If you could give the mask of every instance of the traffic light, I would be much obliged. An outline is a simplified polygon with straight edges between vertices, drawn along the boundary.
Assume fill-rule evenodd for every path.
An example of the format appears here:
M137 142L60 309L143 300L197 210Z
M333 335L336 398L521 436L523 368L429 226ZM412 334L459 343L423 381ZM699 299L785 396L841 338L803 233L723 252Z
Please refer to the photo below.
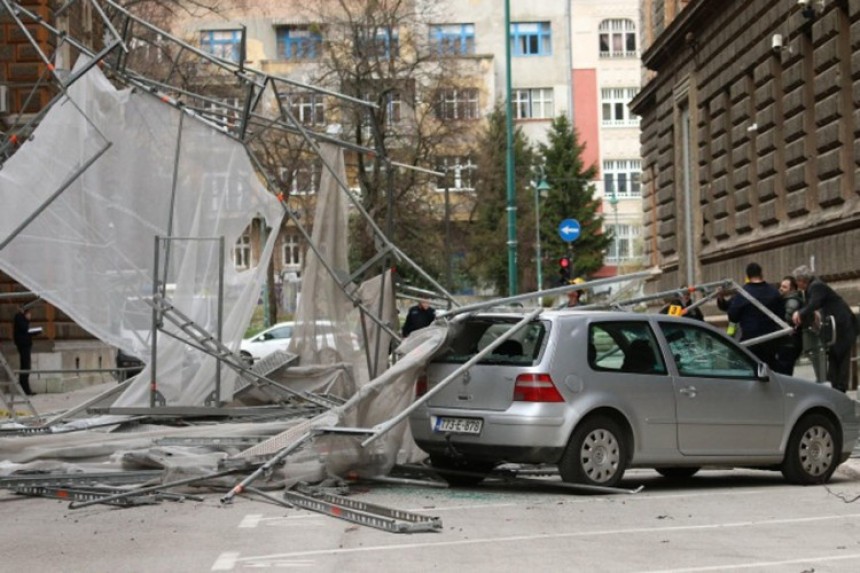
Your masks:
M572 269L572 262L569 256L565 255L559 261L559 273L562 284L567 284L570 280Z

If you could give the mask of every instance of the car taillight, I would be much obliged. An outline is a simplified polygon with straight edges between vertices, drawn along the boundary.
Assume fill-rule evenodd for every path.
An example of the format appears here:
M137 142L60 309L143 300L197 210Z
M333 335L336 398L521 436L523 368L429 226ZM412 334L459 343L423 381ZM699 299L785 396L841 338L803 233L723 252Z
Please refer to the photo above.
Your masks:
M515 384L513 401L535 402L562 402L565 400L558 391L553 382L549 374L522 374L517 377Z
M415 387L415 397L417 398L423 396L428 390L428 384L426 372L420 372L416 380Z

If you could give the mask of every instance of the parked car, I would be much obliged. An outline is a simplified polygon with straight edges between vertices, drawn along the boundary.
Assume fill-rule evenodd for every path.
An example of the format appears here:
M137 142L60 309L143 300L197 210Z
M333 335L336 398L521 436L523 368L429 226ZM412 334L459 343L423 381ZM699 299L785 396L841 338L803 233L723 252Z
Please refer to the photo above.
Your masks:
M296 330L296 324L293 320L276 324L253 336L243 339L240 345L240 355L250 363L252 363L265 357L277 350L285 351ZM315 329L318 344L323 347L336 347L335 338L338 334L333 322L321 320L316 322ZM352 333L348 333L350 341L356 351L359 347L358 338Z
M565 482L601 486L617 486L627 468L646 467L672 478L688 478L705 466L766 468L781 471L790 483L815 484L827 482L839 464L848 459L860 431L860 409L853 399L825 385L773 373L750 352L714 328L702 322L678 317L619 312L562 310L543 313L431 397L408 418L416 443L429 454L432 466L461 472L442 473L451 484L474 484L501 463L556 464ZM427 366L426 375L417 382L416 395L422 396L522 319L522 314L472 314L452 323L444 348Z

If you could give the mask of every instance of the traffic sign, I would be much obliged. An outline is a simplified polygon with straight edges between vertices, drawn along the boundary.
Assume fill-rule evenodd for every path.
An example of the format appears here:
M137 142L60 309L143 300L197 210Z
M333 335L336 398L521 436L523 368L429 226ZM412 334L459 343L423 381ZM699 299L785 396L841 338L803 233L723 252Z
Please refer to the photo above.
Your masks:
M580 223L575 219L564 219L559 226L559 234L562 239L567 242L571 242L575 241L579 238L581 231Z

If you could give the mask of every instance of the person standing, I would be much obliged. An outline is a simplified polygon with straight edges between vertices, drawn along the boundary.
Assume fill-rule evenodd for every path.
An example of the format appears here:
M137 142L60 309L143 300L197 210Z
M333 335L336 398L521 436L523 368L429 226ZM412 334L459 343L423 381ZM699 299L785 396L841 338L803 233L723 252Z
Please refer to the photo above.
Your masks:
M827 378L835 389L846 392L848 388L850 375L850 361L851 349L857 337L857 327L854 315L846 302L830 287L823 281L815 276L809 268L804 265L795 269L793 274L799 289L805 292L806 304L792 314L794 324L800 326L812 322L816 311L820 311L822 325L826 325L832 316L835 325L834 332L835 342L827 348Z
M740 341L751 340L778 330L777 324L746 297L737 293L728 300L722 297L717 298L718 307L727 312L729 322L739 324L741 334ZM757 263L752 262L747 265L746 270L747 283L741 288L776 316L780 317L784 316L784 306L782 298L778 290L764 280L761 266ZM775 339L749 346L750 351L775 371L777 367L776 359L778 343Z
M408 311L406 319L402 328L402 334L404 338L414 331L425 327L433 323L435 319L435 309L432 308L428 300L422 298L418 304L411 307Z
M19 368L22 372L19 373L19 384L26 395L30 396L35 394L31 389L29 383L29 371L31 366L32 337L30 330L31 310L21 307L14 317L13 328L13 339L19 355Z
M779 346L777 350L777 366L773 370L788 375L793 375L794 366L802 351L803 345L800 327L795 327L795 331L783 338L779 339ZM803 306L802 294L797 290L797 284L793 276L785 276L780 283L779 291L783 299L785 311L784 319L789 325L793 325L793 314Z

